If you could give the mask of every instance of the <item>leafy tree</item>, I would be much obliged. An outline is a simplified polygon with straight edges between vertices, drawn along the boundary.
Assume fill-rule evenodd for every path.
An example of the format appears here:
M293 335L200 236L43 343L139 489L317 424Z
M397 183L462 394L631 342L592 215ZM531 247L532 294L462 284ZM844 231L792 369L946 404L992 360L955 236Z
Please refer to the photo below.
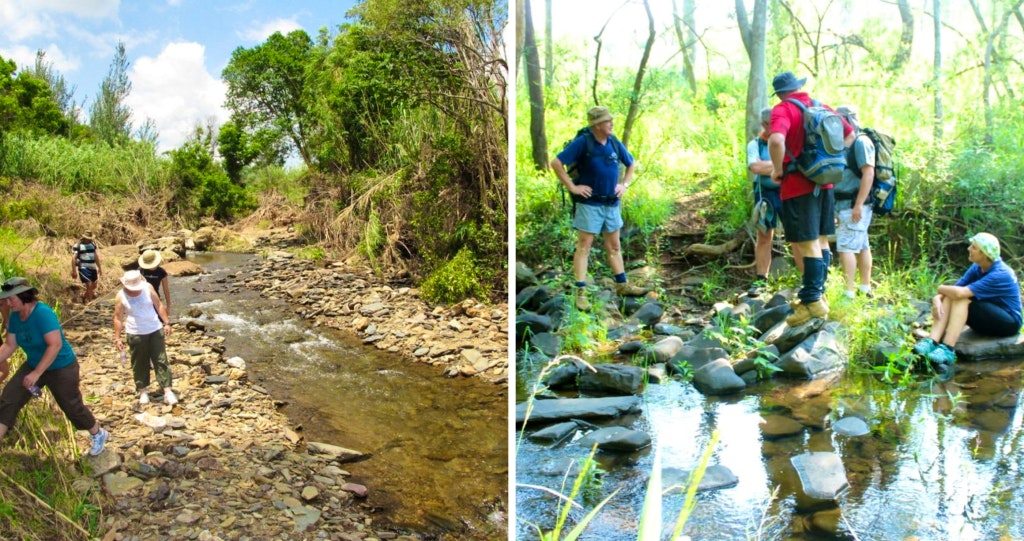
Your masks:
M250 49L240 47L236 49L222 75L228 86L226 106L233 111L232 120L244 132L253 134L261 131L266 142L259 149L272 155L263 157L266 163L279 161L278 148L296 152L308 167L315 165L308 137L310 119L307 112L306 93L306 69L311 65L313 42L303 30L296 30L285 36L278 32L270 36L265 43Z
M172 204L172 210L182 215L189 221L194 221L203 216L210 216L220 220L231 219L241 212L253 209L255 204L242 187L232 183L226 172L213 159L213 131L197 126L192 136L180 147L170 152L171 160L170 175L175 194Z
M248 135L233 121L229 121L221 126L218 136L218 148L223 161L223 166L228 176L234 184L241 184L241 175L243 168L251 163L255 157L252 147L248 146Z
M52 62L46 62L45 51L39 49L37 53L34 65L30 68L23 68L23 71L29 72L36 77L47 82L51 90L52 97L70 123L78 124L78 111L74 100L75 86L69 84L62 74L55 69Z
M124 42L118 42L114 58L111 64L107 75L101 83L99 94L92 105L89 123L96 137L112 146L124 143L129 140L132 131L131 118L131 109L124 103L131 90L131 83L128 77L128 69L129 65Z
M13 60L9 61L0 57L0 136L9 131L20 130L50 134L67 134L68 123L58 106L46 81L37 77L26 71L22 71L15 77L16 64Z

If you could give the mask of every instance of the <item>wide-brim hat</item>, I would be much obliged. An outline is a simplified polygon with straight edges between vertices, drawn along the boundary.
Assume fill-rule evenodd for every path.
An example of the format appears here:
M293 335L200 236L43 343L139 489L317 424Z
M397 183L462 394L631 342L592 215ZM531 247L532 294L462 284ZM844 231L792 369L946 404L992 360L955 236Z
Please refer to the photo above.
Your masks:
M973 244L984 254L993 261L1000 259L1000 247L998 239L990 233L982 232L970 237L969 241Z
M162 261L162 256L160 252L156 250L145 250L137 261L140 268L148 270L158 267Z
M93 231L89 230L83 232L81 236L82 239L86 239L90 240L94 239L94 235Z
M785 92L791 92L802 88L806 82L807 78L797 79L796 76L790 71L786 71L775 76L772 83L775 95Z
M591 127L604 122L613 120L613 116L608 108L603 106L596 106L589 109L587 113L588 121Z
M132 270L127 272L121 277L120 281L125 289L131 291L140 291L144 289L147 283L138 270Z
M20 277L12 277L3 283L0 287L0 299L5 299L21 293L35 289L28 281L26 278Z

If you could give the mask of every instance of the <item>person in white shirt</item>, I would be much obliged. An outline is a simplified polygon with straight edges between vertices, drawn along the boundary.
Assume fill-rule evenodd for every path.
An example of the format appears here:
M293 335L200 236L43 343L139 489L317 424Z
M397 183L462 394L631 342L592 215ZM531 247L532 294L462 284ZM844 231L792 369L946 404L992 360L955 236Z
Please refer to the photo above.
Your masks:
M122 340L122 328L127 336L134 381L139 394L139 404L149 404L150 365L156 374L157 381L162 390L164 401L167 405L174 405L178 401L172 389L172 377L167 359L165 337L171 335L171 328L166 310L155 290L136 269L125 273L121 279L123 289L115 296L113 326L115 338L115 346L119 352L124 352L125 344Z

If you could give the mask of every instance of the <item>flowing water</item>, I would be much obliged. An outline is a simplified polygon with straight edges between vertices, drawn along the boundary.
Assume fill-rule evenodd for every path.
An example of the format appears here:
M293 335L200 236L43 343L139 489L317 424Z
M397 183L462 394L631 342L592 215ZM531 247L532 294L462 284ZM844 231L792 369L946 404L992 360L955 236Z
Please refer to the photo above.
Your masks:
M224 336L228 355L245 358L251 379L287 404L282 409L294 427L300 427L307 441L320 441L373 454L369 460L343 466L353 474L352 481L368 486L368 504L381 510L374 520L440 539L502 539L506 538L507 448L507 393L504 388L470 378L444 379L438 368L412 362L364 345L353 335L325 328L314 328L283 302L265 298L240 284L237 275L259 263L254 255L199 253L189 257L206 271L200 276L171 278L174 319L203 323L209 333ZM197 318L188 315L193 308L202 313Z
M613 422L651 433L663 468L695 469L714 429L720 432L720 442L710 462L728 467L740 480L734 487L699 493L694 511L683 532L695 541L760 539L802 541L836 539L869 541L930 540L1024 540L1024 435L1021 389L1024 360L999 362L962 363L952 382L923 382L916 388L900 390L864 374L849 374L830 392L816 396L798 392L808 383L771 381L749 389L742 397L706 398L689 385L674 381L648 387L642 398L643 414ZM549 531L555 523L556 502L545 492L521 485L538 485L568 493L574 479L565 475L568 459L584 459L589 451L571 443L546 447L523 440L516 455L516 533L519 540L538 538L529 521ZM650 448L628 455L598 453L597 460L606 472L599 495L572 516L577 520L616 488L621 491L599 512L581 539L634 540L654 456ZM789 461L792 456L810 451L834 451L842 457L850 487L834 509L820 512L797 510L795 489L800 483ZM790 415L809 427L802 435L773 441L763 440L759 427L762 414ZM834 435L828 426L844 416L857 416L868 421L872 433L856 438ZM682 494L663 497L663 532L671 532L684 500ZM529 366L517 366L520 379L529 379ZM517 388L517 401L527 397L525 384Z

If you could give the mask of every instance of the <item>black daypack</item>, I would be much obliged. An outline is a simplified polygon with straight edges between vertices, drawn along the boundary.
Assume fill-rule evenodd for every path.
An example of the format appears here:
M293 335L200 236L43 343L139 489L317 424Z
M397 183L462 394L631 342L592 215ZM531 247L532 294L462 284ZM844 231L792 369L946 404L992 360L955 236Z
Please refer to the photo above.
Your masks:
M890 214L893 209L897 193L897 172L895 168L894 151L896 143L892 136L870 128L863 128L860 134L868 137L875 149L874 178L868 202L871 203L873 211L876 215L883 216ZM848 165L859 179L862 175L860 168L856 166L854 153L851 147L848 157L849 161Z
M787 148L786 153L790 158L789 171L796 170L803 174L806 178L819 185L835 184L841 180L843 171L846 167L846 160L843 131L843 122L840 116L833 111L823 106L816 100L812 100L812 106L808 107L796 99L788 98L787 101L799 107L802 112L805 138L800 155L793 156Z

